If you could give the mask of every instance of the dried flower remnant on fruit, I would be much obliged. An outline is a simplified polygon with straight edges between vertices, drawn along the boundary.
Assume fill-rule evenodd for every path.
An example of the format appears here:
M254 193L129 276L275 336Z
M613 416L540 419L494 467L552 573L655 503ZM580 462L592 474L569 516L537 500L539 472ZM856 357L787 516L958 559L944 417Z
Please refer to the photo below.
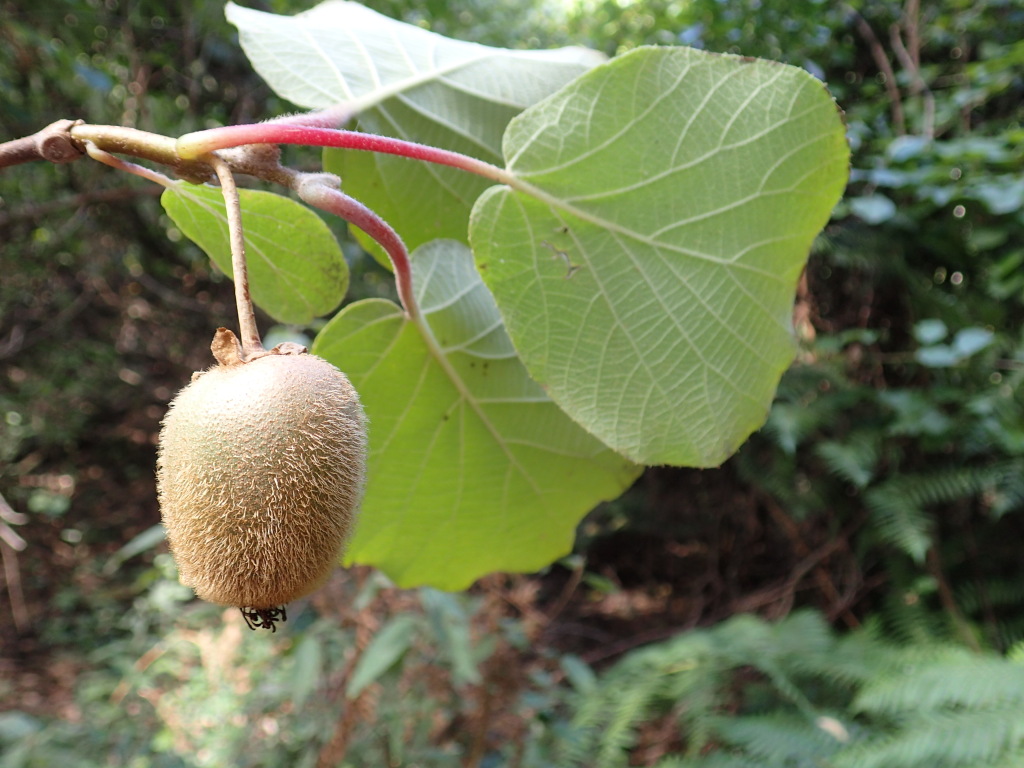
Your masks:
M357 393L340 370L298 345L283 345L243 360L239 343L232 332L220 328L211 347L219 364L199 374L176 396L164 420L159 442L157 476L162 516L181 581L209 602L240 607L249 627L275 629L275 621L285 620L284 605L318 588L333 569L352 530L364 483L366 446L365 420Z
M263 609L256 609L248 607L241 607L240 611L248 626L252 630L261 629L269 629L273 632L276 632L276 625L277 621L287 621L286 605L273 608Z

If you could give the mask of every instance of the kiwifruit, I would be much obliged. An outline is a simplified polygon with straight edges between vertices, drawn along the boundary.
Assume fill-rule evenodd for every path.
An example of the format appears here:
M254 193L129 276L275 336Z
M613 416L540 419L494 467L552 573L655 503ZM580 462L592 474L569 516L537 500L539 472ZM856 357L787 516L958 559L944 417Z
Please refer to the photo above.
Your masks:
M283 605L315 590L329 576L352 529L364 482L366 443L365 421L358 395L343 372L298 345L284 345L242 361L240 345L232 332L221 328L211 345L219 364L197 375L174 399L163 422L158 445L157 481L162 517L181 581L208 602L240 607L250 625L272 627Z

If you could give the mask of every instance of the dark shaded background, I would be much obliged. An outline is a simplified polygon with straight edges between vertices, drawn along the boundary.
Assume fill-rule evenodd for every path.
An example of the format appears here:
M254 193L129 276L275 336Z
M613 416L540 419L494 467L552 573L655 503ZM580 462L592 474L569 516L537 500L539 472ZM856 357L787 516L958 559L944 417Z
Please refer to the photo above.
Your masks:
M765 3L741 0L598 2L556 13L541 2L394 2L366 4L451 36L515 48L581 43L613 53L644 43L686 44L788 61L823 77L846 112L854 158L849 194L816 246L798 296L795 321L802 353L783 383L767 426L719 471L652 469L620 500L597 509L581 527L575 556L532 578L486 579L474 592L482 617L497 604L528 629L534 653L571 654L600 667L640 645L747 611L778 618L798 607L815 608L840 628L877 624L893 638L943 637L1002 652L1024 639L1024 582L1019 569L1024 497L1024 372L1024 212L1023 7L1019 2L875 3ZM207 366L211 330L232 320L232 285L169 223L151 187L91 162L63 166L24 166L0 171L0 492L11 506L6 526L26 543L21 551L2 543L6 589L0 607L0 708L89 726L81 704L92 679L105 692L94 700L114 706L124 668L171 630L188 601L170 591L174 578L156 538L134 551L120 548L158 523L153 476L155 436L167 403L194 370ZM212 125L253 121L292 108L273 95L247 65L219 4L67 0L39 5L0 2L0 139L17 138L60 118L128 125L173 136ZM388 276L346 240L354 273L349 299L392 294ZM251 5L281 13L298 12L312 3L285 0ZM336 587L344 595L376 578L361 570ZM311 617L330 614L329 597L307 608ZM317 155L294 150L292 162L312 166ZM979 331L992 339L980 350L966 344ZM392 595L387 610L402 610L406 598Z

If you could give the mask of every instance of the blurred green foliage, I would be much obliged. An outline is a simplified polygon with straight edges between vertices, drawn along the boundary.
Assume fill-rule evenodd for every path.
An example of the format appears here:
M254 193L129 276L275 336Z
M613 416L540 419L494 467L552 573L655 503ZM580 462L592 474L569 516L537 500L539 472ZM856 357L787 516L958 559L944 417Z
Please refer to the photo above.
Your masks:
M931 766L1016 765L1024 753L1018 726L1024 668L1019 657L1007 659L943 643L923 642L901 648L883 641L875 628L837 637L818 614L800 611L772 625L749 615L735 616L712 628L686 633L670 641L631 653L606 673L590 690L574 696L576 737L561 764L601 768L620 765L627 750L661 751L638 726L653 720L687 735L684 750L657 763L658 767L829 766L836 768L927 768Z
M474 0L377 0L370 7L456 37L515 48L581 43L613 54L643 44L681 44L796 63L824 79L846 113L854 159L848 195L816 246L796 306L800 359L785 377L767 426L717 472L651 471L632 493L594 513L581 530L578 559L535 580L490 581L469 595L397 592L367 573L342 574L322 596L295 608L284 631L272 637L241 630L240 617L192 601L160 547L152 479L152 440L166 401L191 371L206 365L205 337L231 309L230 285L176 232L147 191L94 164L7 169L0 182L0 491L30 522L18 528L29 548L18 556L27 617L0 622L5 674L0 683L0 766L317 765L511 765L622 764L674 766L933 765L939 757L925 748L942 737L944 766L1011 765L1020 760L1019 698L985 699L995 680L1019 680L1024 584L1019 567L1024 481L1024 4L1017 0L941 3L714 0L587 0L566 10L535 0L510 5ZM66 0L29 11L22 3L0 2L0 128L4 139L26 135L57 118L74 117L175 134L211 125L254 120L287 109L252 75L217 4ZM772 625L745 616L622 655L636 645L749 610L780 618L796 605L814 609ZM357 296L388 292L386 278L348 244ZM291 14L311 2L273 0L260 7ZM859 629L840 638L821 617ZM45 681L32 697L25 680Z

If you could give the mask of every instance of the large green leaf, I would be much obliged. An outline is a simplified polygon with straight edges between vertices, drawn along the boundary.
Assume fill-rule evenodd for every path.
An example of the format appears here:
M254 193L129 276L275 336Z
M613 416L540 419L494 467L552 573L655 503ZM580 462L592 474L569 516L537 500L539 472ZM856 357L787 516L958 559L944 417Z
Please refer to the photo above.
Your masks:
M848 172L848 152L841 115L822 84L800 69L765 61L710 54L686 48L638 48L592 71L510 122L503 149L514 184L490 189L474 207L470 235L478 265L500 308L510 335L530 373L565 411L609 446L640 463L709 466L722 462L764 421L780 377L794 355L790 320L796 284L813 240L841 195Z
M344 103L351 108L363 130L441 147L500 164L502 134L511 118L603 60L603 55L579 47L544 51L509 50L455 40L386 17L352 1L330 0L296 16L280 16L227 4L227 19L238 27L241 45L255 68L278 94L305 108L324 108ZM455 170L388 156L372 157L363 152L325 151L325 168L342 176L345 190L384 216L402 236L411 250L438 237L466 240L469 213L475 200L489 185L484 179ZM380 249L361 239L378 257Z
M348 286L349 272L339 244L324 222L308 208L286 197L258 190L239 190L251 295L254 303L280 322L306 325L313 319L330 313L341 303ZM226 212L221 189L178 182L164 192L160 200L164 209L181 231L204 250L229 277L233 275Z
M361 395L371 425L367 488L358 528L347 554L351 561L376 565L401 585L427 584L446 589L460 589L488 571L534 571L571 550L575 525L599 501L616 497L636 478L639 468L606 448L567 417L527 375L506 334L493 300L474 269L468 248L452 241L438 241L418 249L413 259L415 291L424 319L414 323L391 301L368 300L349 305L320 332L313 350L345 371Z

